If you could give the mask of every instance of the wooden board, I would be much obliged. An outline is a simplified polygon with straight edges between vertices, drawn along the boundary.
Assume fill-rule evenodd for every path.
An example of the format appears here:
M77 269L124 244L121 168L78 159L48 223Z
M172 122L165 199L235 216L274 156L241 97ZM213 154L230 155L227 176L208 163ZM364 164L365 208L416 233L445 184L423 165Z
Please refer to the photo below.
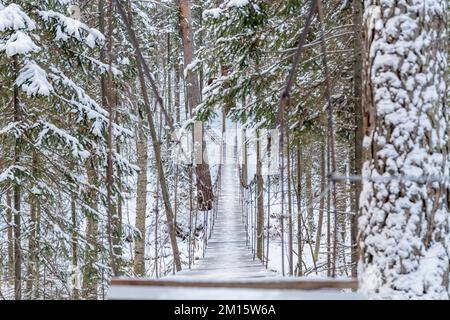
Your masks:
M193 265L191 269L186 269L172 276L168 276L162 279L114 278L108 295L108 299L141 299L220 300L237 300L244 299L253 300L292 299L296 300L309 299L364 299L363 295L350 291L357 289L358 284L355 279L319 279L283 277L273 270L267 269L259 260L255 258L246 245L246 233L243 225L238 190L238 173L234 167L226 166L222 173L224 181L223 187L219 201L219 210L212 237L208 244L205 257Z
M176 300L251 300L259 301L270 300L365 300L364 296L358 293L333 289L309 290L291 290L269 289L224 288L190 287L148 286L124 285L113 285L107 295L108 299L113 300Z
M307 290L330 289L351 289L356 290L358 287L358 283L355 279L345 280L282 280L270 281L266 280L250 281L218 281L207 280L209 281L187 280L179 279L175 280L141 279L135 279L117 278L112 280L112 286L146 286L169 287L186 287L209 288L229 288L252 289L271 289L294 290Z

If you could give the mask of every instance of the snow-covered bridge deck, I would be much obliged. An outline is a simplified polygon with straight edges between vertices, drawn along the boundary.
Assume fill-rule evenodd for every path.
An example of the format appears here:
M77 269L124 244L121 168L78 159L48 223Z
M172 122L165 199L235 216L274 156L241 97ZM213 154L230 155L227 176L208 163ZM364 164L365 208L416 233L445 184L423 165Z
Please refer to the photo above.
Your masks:
M207 245L205 257L196 263L193 267L161 280L155 279L113 279L109 299L184 299L188 300L207 299L247 299L252 300L285 299L362 299L362 295L349 291L356 288L357 284L355 280L314 279L284 278L274 271L265 268L259 260L255 260L246 243L246 233L242 219L239 201L239 187L238 172L235 165L230 164L222 166L222 188L219 200L218 212L212 236ZM343 292L342 289L348 289L349 292Z
M237 171L235 165L231 164L223 165L222 174L222 189L219 199L217 216L211 238L209 240L207 245L205 257L195 264L191 270L186 270L177 274L176 277L183 277L187 276L196 278L209 279L225 279L229 280L238 279L247 279L280 277L276 272L266 269L259 260L254 260L252 254L246 244L246 232L242 220L241 209L239 201L239 185Z

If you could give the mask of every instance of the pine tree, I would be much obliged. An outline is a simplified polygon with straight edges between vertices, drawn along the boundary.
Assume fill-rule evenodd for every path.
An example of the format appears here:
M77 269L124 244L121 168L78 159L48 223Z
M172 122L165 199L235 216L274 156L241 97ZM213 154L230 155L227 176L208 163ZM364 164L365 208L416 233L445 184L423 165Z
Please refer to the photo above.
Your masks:
M53 277L47 277L45 281L53 281L59 277L57 270L71 270L70 259L66 259L71 245L69 239L76 231L81 237L83 232L73 230L68 208L73 201L81 208L85 216L75 218L91 220L94 225L101 219L98 205L99 185L90 184L89 171L99 171L106 162L106 130L108 123L108 113L89 94L85 88L93 79L106 70L106 66L94 57L96 48L103 45L105 38L99 31L74 18L68 17L61 12L67 12L67 5L45 1L39 2L15 1L15 3L0 5L0 56L11 63L2 67L2 81L8 82L13 90L2 90L6 104L2 104L0 123L0 133L5 156L0 178L0 190L14 190L13 205L16 223L14 228L15 258L16 298L22 298L22 291L32 291L33 285L41 291L33 294L39 298L47 283L40 284L41 279L32 275L42 272L42 267L51 272ZM116 153L113 160L118 173L131 174L135 169ZM118 140L131 135L130 131L113 123L113 133ZM86 246L82 250L100 252L98 239L90 239L94 247ZM22 249L27 238L30 250L26 257ZM26 277L23 269L25 260L28 270ZM45 261L53 261L51 266L45 265ZM27 280L27 286L22 286L22 280ZM91 270L99 270L91 264ZM65 290L59 282L59 290ZM120 73L115 67L114 72Z

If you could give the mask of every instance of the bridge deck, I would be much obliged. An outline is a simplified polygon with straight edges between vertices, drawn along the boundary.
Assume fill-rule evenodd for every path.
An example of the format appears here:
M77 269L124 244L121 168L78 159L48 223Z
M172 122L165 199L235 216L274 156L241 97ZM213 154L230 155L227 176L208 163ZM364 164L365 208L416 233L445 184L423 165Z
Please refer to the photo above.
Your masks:
M177 274L176 277L182 277L186 276L205 279L218 279L222 280L266 278L280 277L276 272L266 269L259 260L254 260L252 254L246 245L246 233L242 219L241 209L239 202L239 195L238 174L235 165L231 164L223 165L222 176L222 188L218 206L218 211L212 236L207 245L205 257L196 263L191 270L186 270Z

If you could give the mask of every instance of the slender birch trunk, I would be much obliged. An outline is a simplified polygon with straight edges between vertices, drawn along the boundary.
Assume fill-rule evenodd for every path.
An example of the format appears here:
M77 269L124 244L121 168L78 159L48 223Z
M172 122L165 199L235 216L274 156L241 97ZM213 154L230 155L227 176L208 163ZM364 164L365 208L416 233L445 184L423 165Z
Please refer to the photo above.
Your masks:
M333 104L331 98L332 91L329 72L328 69L328 58L325 37L324 14L321 0L317 0L317 7L320 25L321 50L323 66L323 73L325 80L325 96L327 100L327 127L329 140L330 156L329 160L330 162L331 175L336 173L336 162L334 128L334 115ZM338 226L336 212L336 189L335 182L330 178L331 190L331 206L334 212L333 245L332 276L335 277L336 273L337 247Z
M28 196L30 209L30 222L28 228L29 237L28 238L28 254L27 269L26 290L25 292L29 299L33 299L33 286L37 291L38 287L38 283L36 283L37 274L36 269L38 259L38 255L37 248L39 239L38 238L38 229L39 207L39 203L38 196L30 192ZM33 176L37 177L38 173L37 169L40 165L38 160L37 153L33 152L32 160L33 166Z
M75 199L75 195L72 195L71 204L71 217L72 229L71 236L72 248L71 246L72 252L72 267L74 272L79 272L78 257L78 229L76 205ZM75 275L74 279L72 283L73 289L72 295L75 300L79 299L79 291L77 279L77 274L73 274Z
M180 114L181 114L180 95L180 65L177 59L174 64L175 73L174 94L174 101L175 115L176 123L179 124L181 119Z
M96 214L98 211L98 193L97 189L98 183L98 176L95 164L96 163L95 159L89 159L86 165L89 187L85 197L86 203L90 205L90 210L85 210L86 220L86 237L85 262L83 270L83 284L82 288L83 292L83 299L89 299L96 300L98 296L98 282L99 278L98 271L95 265L98 261L99 247L98 239L99 233L99 227L98 218Z
M149 100L146 89L144 77L139 61L138 63L138 72L144 103L146 109L147 121L149 126L153 149L155 157L157 172L159 187L160 185L165 210L168 227L175 267L176 271L181 271L181 262L177 243L174 216L170 200L166 178L162 163L160 142L158 139Z
M293 275L294 270L293 259L293 221L292 216L293 212L292 207L292 201L291 178L291 149L289 145L289 134L287 134L287 171L288 187L287 185L288 208L288 221L289 243L288 247L289 249L289 275Z

